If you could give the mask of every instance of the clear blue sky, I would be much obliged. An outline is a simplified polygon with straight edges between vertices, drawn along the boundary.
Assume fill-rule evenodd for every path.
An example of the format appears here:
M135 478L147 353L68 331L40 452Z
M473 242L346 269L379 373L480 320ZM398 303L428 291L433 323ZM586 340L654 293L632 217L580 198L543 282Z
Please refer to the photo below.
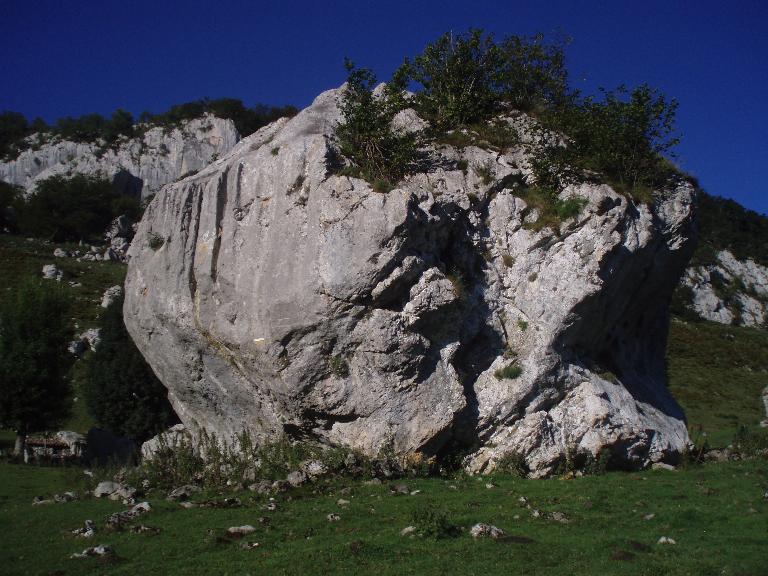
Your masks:
M683 139L678 149L680 166L696 176L709 193L730 197L759 212L768 213L768 1L555 1L381 1L261 1L71 0L0 0L2 27L0 38L0 110L13 110L52 121L61 116L98 112L106 115L119 106L136 114L146 109L158 113L172 104L204 97L236 96L249 105L256 103L307 105L318 92L344 82L343 57L348 56L386 78L405 55L413 55L446 30L463 31L472 25L497 35L563 32L573 38L568 54L572 85L586 90L647 82L680 101L678 127Z

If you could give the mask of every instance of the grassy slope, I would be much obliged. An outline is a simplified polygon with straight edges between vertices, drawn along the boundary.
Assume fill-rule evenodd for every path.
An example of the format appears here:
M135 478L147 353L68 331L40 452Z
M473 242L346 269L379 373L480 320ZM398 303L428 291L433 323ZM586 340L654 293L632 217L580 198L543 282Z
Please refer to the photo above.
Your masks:
M735 327L709 322L685 322L676 319L671 324L667 358L669 387L673 395L684 408L694 442L704 431L712 447L727 445L739 425L755 426L765 416L760 396L763 388L768 384L768 331L753 328Z
M72 250L88 248L74 245L53 244L35 240L28 240L20 237L0 234L0 276L2 283L0 290L0 300L12 291L23 276L28 275L40 277L44 264L54 264L65 273L62 282L71 282L81 283L80 287L71 287L73 333L79 333L87 328L96 327L102 310L100 303L104 290L109 287L123 284L126 270L126 265L109 262L78 262L73 258L55 258L52 253L56 247ZM93 424L82 401L75 401L73 408L73 415L61 428L83 432L87 431ZM82 361L76 363L71 375L76 383L82 367ZM0 446L4 439L0 434ZM74 396L78 396L77 389Z
M768 466L763 460L696 467L676 472L613 473L570 480L526 480L505 476L489 478L422 479L407 481L412 489L422 490L417 496L393 496L386 486L365 486L359 481L338 481L303 489L277 496L275 512L264 511L265 498L240 493L245 505L238 509L184 509L152 493L147 497L154 509L136 522L162 529L157 536L107 532L103 521L109 513L126 508L117 502L90 500L36 507L30 505L34 495L64 490L78 471L0 464L0 528L5 536L0 556L4 574L320 574L531 574L581 574L756 575L768 573L765 533L768 503L762 496L768 485ZM455 538L401 537L400 530L413 523L413 511L427 507L444 511L448 519L463 529ZM258 549L242 550L237 543L218 541L207 532L250 523L258 528L247 540L261 543ZM489 522L531 542L472 540L467 529L477 522ZM68 555L100 542L114 546L120 559L109 566L97 559L71 560ZM87 518L97 521L98 536L90 542L68 534ZM537 519L517 500L523 495L545 515ZM547 512L565 512L571 520L565 525L545 517ZM677 546L656 544L661 535L676 539ZM340 522L328 522L325 516L332 511L341 514ZM340 496L352 502L343 508L335 503ZM491 479L498 485L490 490L484 485ZM259 517L269 517L269 524L259 524Z

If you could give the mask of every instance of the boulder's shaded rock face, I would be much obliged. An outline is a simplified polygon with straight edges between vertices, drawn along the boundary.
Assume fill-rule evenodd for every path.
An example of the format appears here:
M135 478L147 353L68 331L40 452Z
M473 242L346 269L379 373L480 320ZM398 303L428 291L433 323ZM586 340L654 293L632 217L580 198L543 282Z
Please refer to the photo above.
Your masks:
M29 193L33 190L36 182L52 176L77 174L98 175L110 178L123 193L144 198L155 193L163 186L186 174L202 169L215 159L229 152L239 140L233 121L206 115L200 118L182 122L178 127L170 129L159 127L149 129L142 136L131 139L122 138L113 148L102 149L98 143L83 143L61 140L45 144L36 150L30 149L23 152L14 160L0 163L0 180L24 187Z
M665 388L664 359L669 300L692 249L692 187L682 183L651 206L635 205L604 185L580 185L564 191L562 197L578 194L588 201L580 215L565 222L560 231L530 229L537 216L515 192L515 183L527 166L521 149L501 154L474 147L434 151L434 166L426 173L414 175L387 194L374 192L364 180L330 174L330 138L339 119L336 91L328 91L293 119L281 119L239 143L231 153L196 175L163 188L149 205L131 246L124 312L130 334L166 387L176 412L190 431L205 429L224 438L246 429L261 440L285 434L354 447L373 454L388 444L401 453L442 454L459 446L472 449L466 465L473 470L489 470L511 452L521 455L536 476L551 473L567 453L611 450L615 458L636 465L675 457L689 442L682 413Z
M719 323L758 327L768 325L768 268L748 259L743 261L736 259L728 250L722 250L716 254L717 263L706 266L694 266L687 269L681 284L691 290L690 308L701 318Z

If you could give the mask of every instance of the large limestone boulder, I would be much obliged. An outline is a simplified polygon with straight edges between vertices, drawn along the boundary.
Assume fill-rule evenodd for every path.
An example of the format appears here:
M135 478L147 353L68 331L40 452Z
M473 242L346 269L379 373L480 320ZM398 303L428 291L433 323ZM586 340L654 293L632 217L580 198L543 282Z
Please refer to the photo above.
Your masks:
M239 143L231 153L197 174L162 189L149 205L131 246L124 313L127 327L140 349L169 391L170 401L190 433L206 430L226 439L246 429L259 440L285 435L353 447L373 454L387 445L402 453L440 454L457 446L475 449L466 462L473 471L490 470L510 452L523 456L535 475L551 473L567 453L611 450L616 458L637 466L673 457L689 443L682 412L665 388L664 359L669 300L692 249L692 187L684 182L658 196L653 206L636 205L607 186L584 184L563 191L562 198L578 194L587 201L584 210L557 230L529 226L537 218L514 184L527 172L524 151L491 152L477 148L432 150L433 167L382 195L361 179L334 175L329 167L339 91L328 91L293 119L281 119ZM402 114L401 122L422 122L412 114Z
M13 160L0 163L0 180L24 187L29 193L34 190L36 182L53 176L77 173L110 177L116 186L126 194L144 197L152 195L164 185L182 176L202 169L215 159L229 152L240 138L232 121L207 114L202 117L182 122L179 126L169 129L162 127L150 128L140 136L131 139L125 138L118 140L115 146L105 149L98 143L82 143L63 140L53 140L39 147L26 150ZM31 135L30 139L36 139L38 135Z

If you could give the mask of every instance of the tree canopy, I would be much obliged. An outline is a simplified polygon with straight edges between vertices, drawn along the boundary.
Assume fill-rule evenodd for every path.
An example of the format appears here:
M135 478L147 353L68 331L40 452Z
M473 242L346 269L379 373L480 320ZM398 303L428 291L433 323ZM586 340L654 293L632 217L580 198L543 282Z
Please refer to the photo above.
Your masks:
M0 426L16 430L22 440L31 432L49 429L58 425L68 416L71 410L71 395L67 374L73 358L67 348L71 333L68 321L69 299L59 283L33 278L23 280L13 294L0 301Z
M21 233L58 242L86 240L101 238L105 229L114 218L124 213L136 221L141 215L140 203L137 199L121 194L115 188L110 180L78 174L71 177L54 176L39 182L35 193L24 200L17 199L14 205L18 229Z
M99 349L88 361L87 377L84 383L84 394L89 412L99 426L117 435L129 437L139 442L144 441L176 422L176 417L167 399L167 390L157 378L136 347L125 328L122 313L123 298L114 301L102 315Z

